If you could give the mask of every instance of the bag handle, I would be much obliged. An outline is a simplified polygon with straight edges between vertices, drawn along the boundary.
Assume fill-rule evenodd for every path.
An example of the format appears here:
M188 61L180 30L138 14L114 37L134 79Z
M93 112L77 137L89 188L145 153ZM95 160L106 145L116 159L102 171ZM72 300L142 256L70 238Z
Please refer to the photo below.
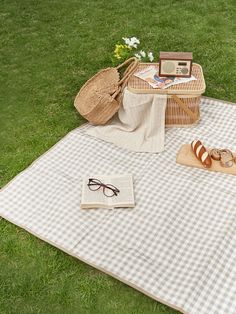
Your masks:
M121 64L116 67L117 71L128 64L129 64L124 73L123 77L118 83L117 90L111 95L112 99L115 99L118 95L118 94L122 92L126 85L128 80L133 73L137 67L139 63L139 61L137 58L133 57L132 57L128 59Z
M130 63L134 62L132 61L137 61L139 60L135 57L132 57L126 60L122 63L117 66L116 69L118 70Z
M137 67L139 63L139 60L137 58L133 57L131 57L121 64L116 67L117 70L119 70L124 67L128 65L129 63L129 65L125 71L123 77L119 82L118 84L119 86L126 82L133 73ZM124 86L122 89L123 90Z
M190 110L186 104L177 96L176 95L172 95L172 97L179 105L184 112L194 120L194 122L197 121L198 117L197 113L192 112L192 110Z
M118 86L117 90L113 93L111 97L113 98L111 99L115 99L117 95L121 92L121 88L122 87Z

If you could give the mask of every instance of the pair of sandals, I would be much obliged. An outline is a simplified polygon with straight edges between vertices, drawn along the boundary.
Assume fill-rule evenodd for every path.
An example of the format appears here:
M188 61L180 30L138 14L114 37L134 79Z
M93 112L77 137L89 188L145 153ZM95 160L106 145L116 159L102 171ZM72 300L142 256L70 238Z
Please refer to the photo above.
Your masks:
M236 162L236 158L233 154L229 149L219 149L215 148L211 150L210 153L211 158L214 160L220 161L221 166L224 167L232 167Z

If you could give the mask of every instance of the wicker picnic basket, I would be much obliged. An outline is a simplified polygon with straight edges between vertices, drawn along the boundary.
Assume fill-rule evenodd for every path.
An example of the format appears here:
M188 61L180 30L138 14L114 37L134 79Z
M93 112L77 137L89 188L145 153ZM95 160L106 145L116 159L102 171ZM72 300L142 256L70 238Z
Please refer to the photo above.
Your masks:
M87 119L91 123L96 125L103 124L107 123L113 116L118 110L120 106L122 92L126 85L130 77L137 68L139 63L138 59L133 57L127 60L123 63L114 68L112 67L101 70L84 84L75 98L74 105L81 115ZM121 70L126 67L126 69L121 76Z
M165 121L165 125L170 127L183 126L189 126L199 121L200 115L199 105L200 105L201 96L205 91L205 82L202 69L200 65L194 63L192 69L192 75L198 79L193 81L172 86L167 89L162 90L158 89L153 89L148 83L141 79L133 75L130 78L127 86L128 90L134 93L149 93L153 94L156 93L161 94L166 93L168 97L167 102ZM146 67L152 65L156 67L158 73L159 64L155 63L140 63L136 71L141 71Z

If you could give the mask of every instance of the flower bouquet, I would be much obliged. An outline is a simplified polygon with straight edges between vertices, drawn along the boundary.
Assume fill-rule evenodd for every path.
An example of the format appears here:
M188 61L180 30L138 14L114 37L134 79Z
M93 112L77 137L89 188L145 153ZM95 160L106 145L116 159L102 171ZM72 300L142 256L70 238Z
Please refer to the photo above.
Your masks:
M112 56L112 60L113 64L116 64L124 61L129 58L134 56L143 62L153 62L154 60L154 56L152 51L146 51L142 49L139 48L140 42L139 38L133 37L124 37L122 38L123 42L121 43L117 43L115 46L114 52Z

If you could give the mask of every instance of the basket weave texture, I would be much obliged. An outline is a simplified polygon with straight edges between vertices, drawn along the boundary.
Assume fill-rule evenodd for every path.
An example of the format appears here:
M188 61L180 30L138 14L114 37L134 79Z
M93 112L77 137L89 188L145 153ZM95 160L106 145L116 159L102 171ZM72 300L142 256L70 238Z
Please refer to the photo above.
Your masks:
M135 58L130 58L122 64L115 68L111 67L100 71L96 74L84 84L75 98L74 105L81 115L87 119L90 122L95 125L107 123L118 110L120 106L121 98L121 94L124 88L127 84L128 80L133 73L137 68L138 64L138 60ZM119 70L128 65L124 73L122 79Z
M168 96L166 111L165 122L166 126L186 126L191 125L199 120L200 116L200 112L199 107L201 98L201 94L205 92L205 82L202 69L199 64L194 63L192 69L192 75L198 79L193 81L172 86L167 89L155 89L151 87L148 83L141 79L133 75L130 78L128 82L128 89L132 92L136 93L167 94ZM140 63L137 69L137 72L142 70L148 66L153 65L156 67L158 73L159 63ZM187 113L183 109L179 104L173 97L175 97L177 96L182 103L189 109L193 112L194 118Z

